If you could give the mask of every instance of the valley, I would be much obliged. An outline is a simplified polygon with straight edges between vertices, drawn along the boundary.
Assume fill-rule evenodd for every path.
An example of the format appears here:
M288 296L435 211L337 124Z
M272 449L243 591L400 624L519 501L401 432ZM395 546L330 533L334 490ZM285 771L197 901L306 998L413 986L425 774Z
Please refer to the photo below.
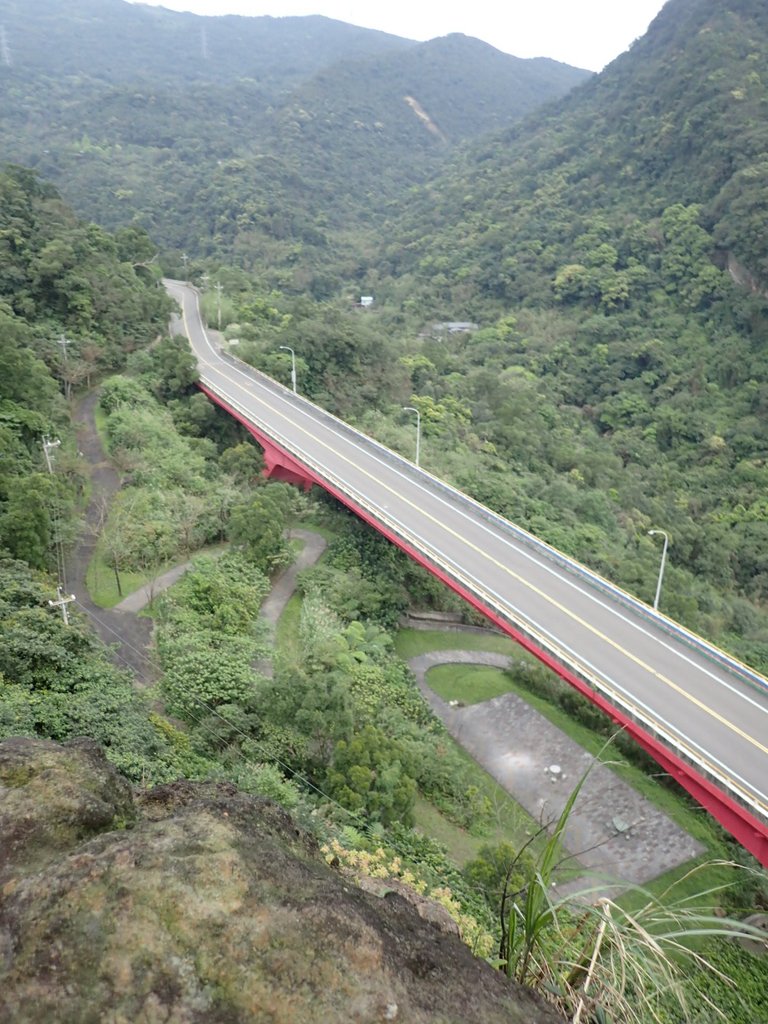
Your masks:
M434 651L434 637L397 628L406 610L436 611L477 627L479 613L332 498L263 476L280 462L198 389L211 372L166 325L179 309L162 288L163 277L188 282L199 292L202 315L232 355L384 445L465 494L618 589L765 676L768 668L768 259L764 232L768 165L768 12L761 0L669 0L642 38L597 76L547 59L519 60L458 33L422 43L321 18L200 18L116 0L3 0L0 129L0 735L14 795L22 739L59 745L90 736L143 805L155 785L216 807L211 785L274 801L347 881L383 874L439 903L472 950L500 963L510 979L540 988L563 1019L668 1024L724 1018L737 1024L767 1020L765 962L722 935L768 903L766 872L610 719L527 654L476 684L490 699L473 705L474 672L457 667L425 684L459 702L454 723L542 714L590 754L598 753L674 823L693 858L611 903L570 904L554 873L562 857L588 845L567 838L568 794L544 823L524 815L465 757L427 705L406 662ZM142 681L94 635L85 599L66 623L54 601L78 539L88 550L94 616L139 583L187 561L193 567L137 621L153 668ZM304 568L273 635L258 619L272 581L294 557L285 536L310 527L328 541L322 561ZM89 401L113 476L108 506L93 510L94 480L79 447L72 410ZM203 963L179 943L180 927L158 968L176 978L173 956L203 986ZM87 841L111 845L128 811L110 780L106 832ZM756 713L738 726L754 739L756 786L764 776L766 734ZM236 991L217 975L223 1020L244 1020ZM41 982L13 968L3 977L1 1000ZM627 972L618 979L600 938L609 926ZM52 973L51 1006L82 990L74 974L60 993ZM595 954L596 980L587 987L572 965ZM532 590L517 597L520 615L539 619ZM288 405L265 426L286 432L295 416ZM469 575L487 558L485 541L475 536ZM632 928L668 941L660 956ZM615 808L596 820L633 824ZM621 641L612 625L602 628L608 647Z

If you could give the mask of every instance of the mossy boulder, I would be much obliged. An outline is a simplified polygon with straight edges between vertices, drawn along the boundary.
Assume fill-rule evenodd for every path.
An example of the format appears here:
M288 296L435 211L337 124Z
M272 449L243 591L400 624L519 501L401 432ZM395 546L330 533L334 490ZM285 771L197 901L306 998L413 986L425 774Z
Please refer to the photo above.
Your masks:
M114 771L97 743L84 738L61 745L47 741L18 737L0 742L0 882L19 871L39 870L82 841L105 830L117 828L133 821L135 814L130 785Z
M40 861L8 875L0 894L0 1019L16 1022L143 1024L234 1024L266 1021L276 1024L389 1021L554 1024L559 1018L530 992L517 988L469 951L460 940L421 918L411 904L395 892L382 897L366 893L326 865L311 838L274 804L241 794L231 785L179 783L161 787L134 800L135 825L81 838L84 823L70 830L71 847L40 868ZM103 764L95 759L96 777L89 779L85 765L93 751L82 747L71 790L82 787L82 800L70 800L76 816L95 790L104 792ZM32 757L36 745L45 764L54 758L53 744L26 741L29 780L42 778ZM115 798L113 819L128 819L124 802ZM107 809L93 821L95 833L108 821ZM67 833L56 824L55 842L62 844ZM126 792L114 772L112 793ZM16 747L17 782L24 773ZM62 766L73 749L60 747ZM36 798L48 802L39 781ZM31 805L16 803L24 814Z

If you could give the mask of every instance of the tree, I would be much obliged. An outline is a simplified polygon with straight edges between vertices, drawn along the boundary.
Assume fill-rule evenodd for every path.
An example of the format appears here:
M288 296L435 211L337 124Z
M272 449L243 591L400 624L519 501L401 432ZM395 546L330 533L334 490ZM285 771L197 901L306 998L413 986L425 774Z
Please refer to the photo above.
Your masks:
M154 390L156 397L164 401L190 394L199 376L196 360L185 337L181 336L165 337L152 348L151 353L152 365L155 378Z
M338 673L328 672L311 675L294 667L279 667L274 680L260 689L258 706L268 734L278 737L288 734L290 751L284 750L282 756L287 753L292 767L299 772L307 773L317 781L323 780L337 741L351 738L353 722L348 689L342 677ZM298 744L292 735L300 738Z
M480 848L476 857L465 864L462 873L471 886L480 890L489 906L496 913L501 906L506 894L522 890L532 867L531 856L516 851L507 841L493 845L485 845Z
M416 792L416 782L403 770L398 744L372 725L367 725L349 740L341 740L335 745L332 761L326 776L326 784L330 795L350 810L362 813L385 825L394 822L410 825L413 819L413 808Z
M223 451L219 460L219 467L222 472L232 477L236 484L252 487L260 480L264 467L264 461L262 452L257 446L249 442L243 442Z
M267 484L254 492L246 503L235 506L232 510L229 525L229 535L233 544L244 552L250 561L264 573L269 574L282 559L286 551L284 533L291 504L291 492L286 484Z
M49 477L45 474L34 473L24 478L16 479L0 516L0 547L4 547L10 554L36 568L46 568L50 560L52 535L51 502L55 499L53 486Z
M174 634L165 633L158 639L158 650L164 670L161 689L166 698L170 711L191 722L197 722L211 710L223 705L237 704L245 706L252 702L263 680L251 667L259 651L259 645L254 639L243 636L223 635L218 632L201 628L181 631Z
M269 582L256 568L235 552L227 552L219 558L199 557L163 601L161 613L162 622L172 622L183 612L185 622L189 622L189 613L193 613L196 621L201 627L226 634L256 636L255 626L260 607L269 590Z

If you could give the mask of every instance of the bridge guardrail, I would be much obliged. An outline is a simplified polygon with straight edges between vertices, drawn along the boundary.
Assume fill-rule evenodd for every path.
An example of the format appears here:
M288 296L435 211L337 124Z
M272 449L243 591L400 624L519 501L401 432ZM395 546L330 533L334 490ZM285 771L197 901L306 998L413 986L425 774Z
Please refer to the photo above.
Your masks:
M530 548L539 552L574 576L612 597L700 654L723 667L733 675L764 692L768 689L768 680L749 666L685 627L657 611L602 576L527 531L484 506L468 495L423 469L415 467L411 462L374 439L353 427L303 396L295 395L280 383L218 346L219 355L242 372L258 377L262 383L291 397L310 407L317 416L334 423L335 427L374 448L387 459L396 463L413 478L419 476L428 478L435 487L467 506L504 533L511 534Z
M296 395L282 384L234 356L222 348L219 352L223 358L241 371L258 378L262 384L275 389L311 408L314 415L334 424L334 428L373 448L389 461L394 462L414 479L427 478L431 485L467 507L501 532L512 536L579 579L630 608L643 618L719 665L741 680L763 691L768 691L768 680L750 667L695 633L659 612L592 570L521 527L489 509L468 495L406 459L381 443L353 427L303 396Z
M460 570L434 547L430 559L446 577L450 578L466 592L471 593L501 620L506 622L541 650L555 658L561 665L595 691L606 698L628 718L697 768L707 777L726 789L737 802L764 818L767 810L734 779L721 773L715 766L678 736L664 728L658 720L650 717L637 705L603 679L594 675L572 658L570 654L549 638L542 635L527 622L517 620L496 597ZM340 493L346 493L346 482L305 453L295 453L292 444L273 425L257 420L258 425L287 451L294 453L314 474ZM392 534L411 547L418 548L423 540L404 529L401 523L379 507L368 502L364 496L357 495L349 497L370 516L379 522ZM247 419L254 421L253 415L214 384L204 381L207 387L221 395L222 400ZM270 383L283 387L252 368L248 368ZM316 408L312 403L305 399L306 403Z

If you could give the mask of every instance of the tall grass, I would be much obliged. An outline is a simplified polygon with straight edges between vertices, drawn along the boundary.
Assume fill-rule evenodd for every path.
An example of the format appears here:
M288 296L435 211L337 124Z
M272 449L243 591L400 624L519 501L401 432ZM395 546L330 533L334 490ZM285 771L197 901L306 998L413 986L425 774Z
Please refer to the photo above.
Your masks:
M576 785L547 841L535 858L522 889L515 893L504 892L501 907L502 933L498 963L512 979L541 991L574 1024L663 1024L671 1000L688 1020L685 979L691 968L709 971L728 981L694 946L704 937L760 937L760 932L741 922L714 916L707 910L725 885L691 892L691 876L714 865L698 865L656 896L638 888L646 900L631 911L605 896L594 899L597 890L586 888L577 894L553 900L550 894L564 829L589 772ZM714 1004L708 1001L713 1020L727 1020Z

